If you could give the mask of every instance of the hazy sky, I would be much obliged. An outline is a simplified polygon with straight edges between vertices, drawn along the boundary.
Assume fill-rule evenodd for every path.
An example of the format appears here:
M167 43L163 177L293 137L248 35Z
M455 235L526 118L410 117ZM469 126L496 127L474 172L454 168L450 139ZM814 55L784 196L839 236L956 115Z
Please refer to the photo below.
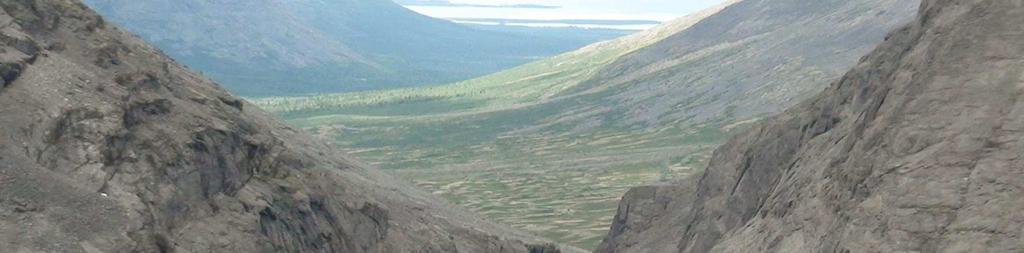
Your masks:
M497 10L500 8L462 8L440 7L431 8L417 7L412 9L428 15L447 18L454 17L480 17L503 18L549 19L650 19L664 21L703 9L722 2L724 0L449 0L453 3L485 4L496 5L521 4L534 4L563 6L559 9L543 9L525 10L521 9L509 10Z

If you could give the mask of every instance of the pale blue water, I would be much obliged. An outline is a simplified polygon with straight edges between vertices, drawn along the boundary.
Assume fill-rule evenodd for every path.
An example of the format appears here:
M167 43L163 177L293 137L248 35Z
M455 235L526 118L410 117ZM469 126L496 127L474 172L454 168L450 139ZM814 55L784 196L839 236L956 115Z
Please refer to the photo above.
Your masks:
M561 6L561 8L499 8L477 7L429 6L405 6L409 9L428 16L445 19L482 19L553 20L578 19L601 20L649 20L663 22L703 9L722 2L723 0L558 0L539 1L518 0L461 0L450 2L481 4L540 4ZM511 25L542 27L565 27L606 28L630 30L640 30L650 28L654 24L631 24L627 25L619 24L571 24L544 22L518 22L506 24ZM474 21L475 24L497 24L490 22L480 22Z

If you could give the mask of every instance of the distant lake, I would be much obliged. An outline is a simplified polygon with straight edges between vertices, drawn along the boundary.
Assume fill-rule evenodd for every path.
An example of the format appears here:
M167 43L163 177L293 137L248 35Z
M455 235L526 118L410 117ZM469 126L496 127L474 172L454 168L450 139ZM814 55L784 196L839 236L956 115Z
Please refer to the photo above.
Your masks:
M455 22L488 25L506 25L540 27L568 27L591 28L601 28L627 30L642 30L650 28L664 21L674 18L670 15L631 16L615 14L580 12L558 8L499 8L477 7L429 6L405 6L405 7L422 14L433 17L451 20Z

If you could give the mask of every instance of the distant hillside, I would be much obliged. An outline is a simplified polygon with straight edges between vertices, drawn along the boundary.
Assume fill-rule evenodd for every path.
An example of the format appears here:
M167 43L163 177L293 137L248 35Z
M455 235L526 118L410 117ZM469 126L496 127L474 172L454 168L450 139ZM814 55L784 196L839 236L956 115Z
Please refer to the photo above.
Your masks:
M276 98L256 101L294 124L333 138L358 156L405 175L423 186L495 219L569 243L595 248L612 218L618 199L627 187L677 179L700 172L713 150L730 136L757 121L818 92L880 42L888 31L911 20L919 2L902 0L744 0L677 21L650 31L607 42L477 79L444 86L298 98Z
M572 29L556 35L541 29L526 31L482 30L424 16L406 9L388 0L294 1L252 0L205 1L201 0L85 0L88 4L105 16L154 44L176 59L220 81L237 94L259 96L366 90L452 82L490 73L620 35L601 30Z
M845 1L841 0L807 1L798 0L744 0L693 27L620 59L576 90L582 92L595 92L607 94L597 106L587 105L579 107L577 113L594 114L581 120L562 123L573 125L587 125L597 121L604 125L633 129L657 127L674 124L698 124L717 121L727 118L742 120L775 113L809 97L825 87L824 81L836 78L859 58L877 45L888 31L909 21L920 1L868 0Z

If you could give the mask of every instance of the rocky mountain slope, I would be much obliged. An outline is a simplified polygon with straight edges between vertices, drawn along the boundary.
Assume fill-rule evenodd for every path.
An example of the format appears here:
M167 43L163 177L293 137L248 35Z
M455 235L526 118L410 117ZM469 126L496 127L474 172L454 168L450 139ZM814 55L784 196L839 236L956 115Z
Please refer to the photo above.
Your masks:
M333 137L360 158L400 172L435 192L496 219L564 241L595 248L604 235L622 193L628 188L683 177L703 170L712 150L739 130L821 91L881 41L887 32L911 21L920 2L904 0L828 0L824 1L748 0L734 1L636 36L599 44L489 76L446 86L308 97L259 100L258 104L281 115L294 125Z
M480 220L348 158L304 134L280 123L259 109L228 94L212 82L183 68L140 40L112 26L76 0L0 0L0 190L0 243L6 251L28 252L560 252L555 247L528 236Z
M841 79L810 100L756 126L717 150L705 174L675 185L633 189L623 200L611 232L597 252L1017 252L1024 251L1022 206L1022 148L1023 106L1019 101L1024 91L1024 16L1024 0L924 0L916 22L891 34L878 48Z
M480 76L593 43L595 38L610 38L619 35L583 36L582 31L562 31L560 36L548 34L482 30L424 16L406 9L388 0L288 0L223 0L217 1L195 0L84 0L110 20L136 33L176 59L222 83L234 93L247 96L261 96L366 90L452 82ZM594 29L590 34L602 32Z
M774 114L821 91L827 82L839 76L862 56L879 43L885 33L909 21L920 1L892 0L836 0L814 1L790 0L745 0L736 3L693 26L621 58L574 90L587 94L604 94L597 103L577 105L565 110L582 116L571 118L561 114L559 124L583 129L596 125L636 129L655 129L665 125L691 125L724 120L728 123Z

